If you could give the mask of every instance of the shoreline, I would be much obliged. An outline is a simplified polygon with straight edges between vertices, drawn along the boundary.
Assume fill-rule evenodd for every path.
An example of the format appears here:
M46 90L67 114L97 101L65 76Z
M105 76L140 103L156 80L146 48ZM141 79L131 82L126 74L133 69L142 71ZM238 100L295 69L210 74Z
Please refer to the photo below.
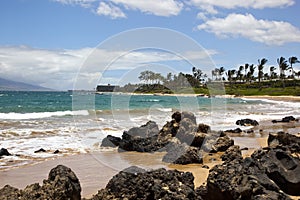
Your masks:
M215 95L215 97L226 98L240 98L253 99L270 100L281 101L296 102L300 102L300 96L287 96L285 95L279 96L261 95L243 96L230 95L226 94L224 95ZM177 93L172 94L156 93L116 93L115 95L123 94L124 95L133 95L152 96L172 96L191 97L202 97L209 98L211 97L205 94L199 94L193 93L189 94L181 93L175 94ZM115 94L113 93L108 93L113 95Z

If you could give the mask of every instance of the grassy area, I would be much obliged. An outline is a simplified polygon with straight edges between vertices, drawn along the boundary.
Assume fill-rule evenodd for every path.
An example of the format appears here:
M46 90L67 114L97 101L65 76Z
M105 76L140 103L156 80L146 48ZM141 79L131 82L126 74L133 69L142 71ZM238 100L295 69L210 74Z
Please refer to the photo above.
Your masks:
M258 83L258 82L253 83L249 84L243 83L232 83L214 82L208 83L206 86L190 88L192 87L178 87L172 90L165 86L158 84L139 85L139 87L133 91L137 93L148 93L152 94L156 93L173 94L171 93L180 94L203 94L212 96L217 95L222 95L229 94L227 95L246 96L253 96L257 95L259 96L263 95L276 96L300 96L300 81L290 80L284 82L284 86L282 81L271 81Z

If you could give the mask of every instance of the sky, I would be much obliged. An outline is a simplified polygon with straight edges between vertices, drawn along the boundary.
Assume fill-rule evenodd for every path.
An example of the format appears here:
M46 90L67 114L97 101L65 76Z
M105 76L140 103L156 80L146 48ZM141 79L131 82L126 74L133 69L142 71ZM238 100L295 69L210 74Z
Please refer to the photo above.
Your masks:
M276 59L282 56L286 58L293 56L300 58L300 22L299 17L300 1L293 0L146 0L0 0L0 77L38 85L59 90L76 89L93 89L98 84L124 84L130 82L137 82L139 73L144 70L150 70L165 74L169 72L176 73L181 72L190 73L193 66L201 69L209 75L212 68L219 67L225 67L225 69L235 69L246 63L257 65L258 59L267 58L268 62L265 67L265 73L271 65L277 66ZM296 71L300 70L300 64L294 64Z

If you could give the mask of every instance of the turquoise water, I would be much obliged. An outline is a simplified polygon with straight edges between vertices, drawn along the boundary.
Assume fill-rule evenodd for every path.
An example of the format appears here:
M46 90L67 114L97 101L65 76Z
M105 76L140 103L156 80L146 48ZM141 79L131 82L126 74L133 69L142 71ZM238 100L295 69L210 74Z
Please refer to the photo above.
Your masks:
M76 110L110 110L115 109L124 110L122 109L137 110L148 109L153 106L158 105L163 108L168 108L177 109L183 106L183 107L195 109L196 108L209 109L212 103L211 99L203 97L166 96L138 95L114 94L105 94L101 95L90 93L81 93L61 92L46 92L14 91L2 91L0 94L0 113L22 113L45 112L67 111ZM214 99L213 102L215 105L236 104L242 104L246 101L239 99L227 99L226 102L222 98L218 99ZM254 100L248 103L256 104Z

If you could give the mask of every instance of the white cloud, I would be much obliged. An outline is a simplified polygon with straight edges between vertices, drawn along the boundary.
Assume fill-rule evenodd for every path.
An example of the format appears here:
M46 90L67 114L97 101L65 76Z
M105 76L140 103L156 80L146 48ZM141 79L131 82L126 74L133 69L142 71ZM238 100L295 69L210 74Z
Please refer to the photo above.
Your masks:
M136 51L130 52L88 48L85 48L73 50L55 50L37 49L24 46L16 47L0 47L0 77L35 84L42 86L61 90L72 89L75 82L79 89L90 89L94 88L97 81L104 72L108 70L120 70L124 71L133 70L140 66L150 63L164 63L165 66L168 61L174 62L175 61L181 62L184 58L190 61L199 59L204 61L209 59L209 55L213 55L217 52L213 50L198 52L183 52L182 58L174 54L158 51L148 51L140 52ZM111 77L107 76L102 78L102 80L118 80L118 73Z
M250 14L243 15L234 13L229 15L225 18L216 18L209 20L202 24L197 27L199 30L203 30L211 32L220 37L242 37L247 38L253 41L264 43L270 45L282 45L289 42L300 42L300 30L289 23L280 21L259 20L254 18L254 16Z
M96 12L99 16L100 15L108 16L113 19L122 18L126 18L126 16L119 7L115 6L111 4L108 4L104 2L100 2L99 7L98 7Z
M136 10L140 11L144 13L151 14L158 16L165 16L163 17L175 16L179 14L183 8L184 4L178 0L121 0L102 0L104 1L96 0L53 0L53 1L68 5L80 5L84 7L91 8L92 11L96 11L96 13L100 15L107 16L113 19L121 18L125 18L126 14L123 12L119 6L121 6L127 10ZM94 8L95 2L99 2L98 8Z
M68 5L80 5L80 6L88 8L92 6L93 3L97 1L98 0L53 0L53 1Z
M152 1L146 0L110 0L115 3L123 5L126 8L130 10L138 10L142 12L147 13L153 14L159 16L164 16L166 17L174 15L178 15L183 8L183 3L173 0L150 0Z
M293 0L190 0L189 4L190 4L197 7L206 12L211 14L215 14L216 12L215 7L228 9L245 8L252 8L257 9L270 8L285 7L293 5L296 2Z

